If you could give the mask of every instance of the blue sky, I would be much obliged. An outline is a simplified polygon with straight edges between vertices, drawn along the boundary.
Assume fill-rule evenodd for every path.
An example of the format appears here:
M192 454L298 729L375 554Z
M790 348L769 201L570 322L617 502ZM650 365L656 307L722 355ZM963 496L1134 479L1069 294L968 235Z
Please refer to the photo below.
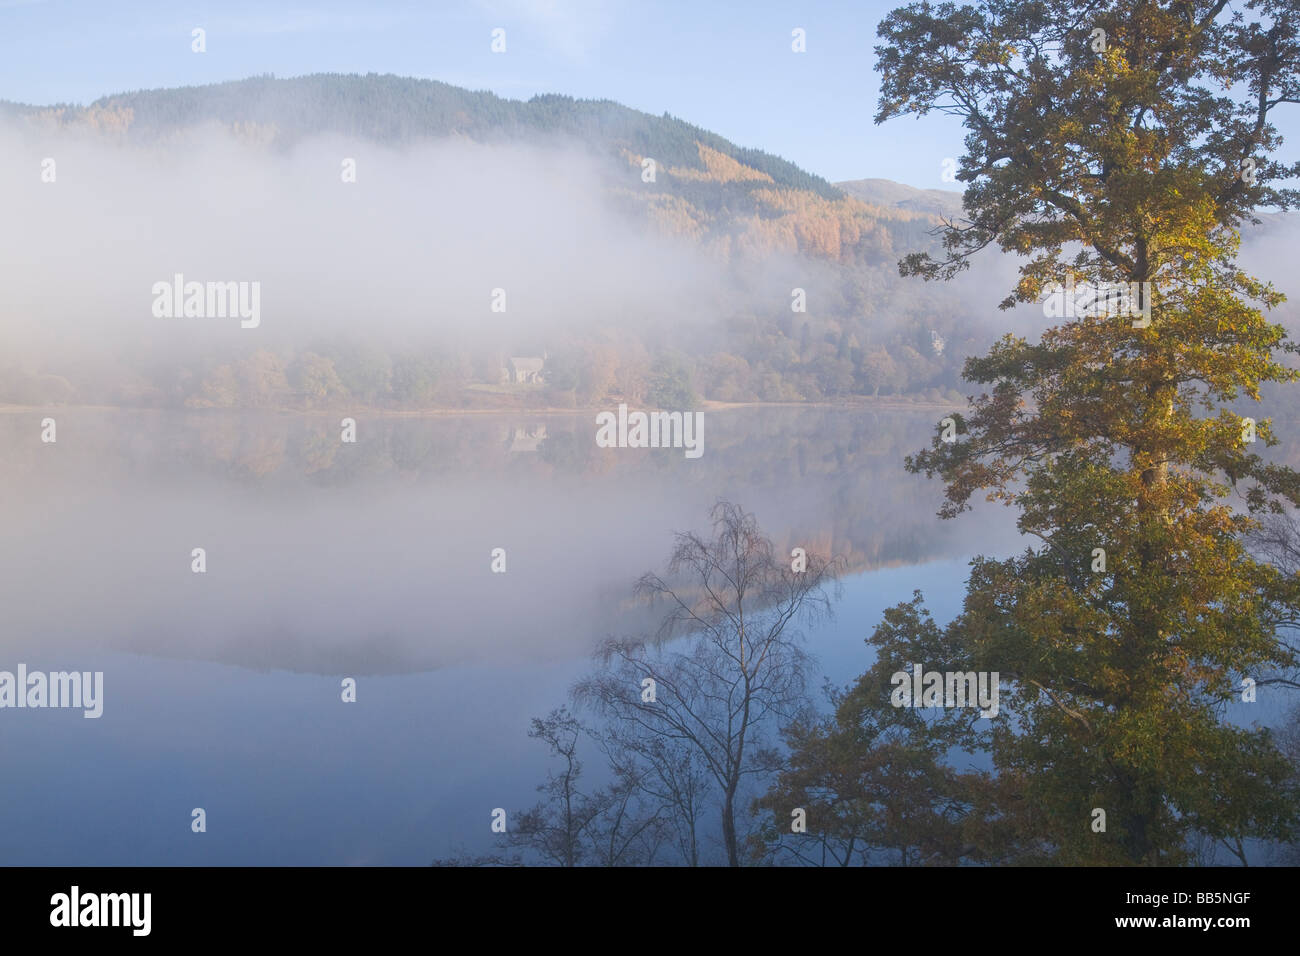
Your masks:
M456 2L208 2L0 0L0 99L39 104L90 101L113 92L224 81L267 72L288 76L316 72L381 72L431 78L516 99L549 92L614 100L657 115L666 111L744 145L771 151L833 181L878 175L928 188L953 188L940 180L943 158L960 155L960 125L944 117L895 121L878 128L872 121L878 86L873 67L876 23L897 2L775 3L594 2L590 0L460 0ZM207 30L207 53L191 53L191 30L198 25ZM493 27L506 29L507 53L489 51ZM806 30L807 53L791 53L791 30Z
M556 0L399 0L300 2L277 0L120 0L0 0L0 99L39 104L92 101L102 96L134 89L193 85L271 73L282 77L317 72L392 73L434 79L523 100L541 92L610 99L654 114L671 113L743 145L776 153L832 181L878 176L926 188L954 188L941 180L944 158L961 155L960 122L940 115L872 123L879 82L873 67L876 24L885 13L905 0L785 2L727 0L723 2ZM1276 119L1291 143L1300 132L1300 108ZM491 30L506 29L507 53L491 53ZM207 52L191 52L191 29L207 30ZM791 30L806 30L807 53L791 52Z

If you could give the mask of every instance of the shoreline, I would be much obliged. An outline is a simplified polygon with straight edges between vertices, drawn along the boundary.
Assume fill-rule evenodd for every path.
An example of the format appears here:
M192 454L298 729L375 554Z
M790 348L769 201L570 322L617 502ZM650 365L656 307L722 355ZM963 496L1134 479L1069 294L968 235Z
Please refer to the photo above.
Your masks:
M203 407L70 404L27 405L0 403L0 414L17 414L25 412L94 411L179 413L210 415L260 413L309 417L338 415L392 418L429 418L455 416L519 416L577 417L611 410L607 404L575 408L546 406L518 408L461 408L441 407L422 409L395 409L366 406L337 406L307 409L288 406ZM706 400L690 410L699 412L778 408L879 411L934 410L953 410L956 403L889 399L867 400L859 402L721 402ZM647 405L644 410L660 410Z

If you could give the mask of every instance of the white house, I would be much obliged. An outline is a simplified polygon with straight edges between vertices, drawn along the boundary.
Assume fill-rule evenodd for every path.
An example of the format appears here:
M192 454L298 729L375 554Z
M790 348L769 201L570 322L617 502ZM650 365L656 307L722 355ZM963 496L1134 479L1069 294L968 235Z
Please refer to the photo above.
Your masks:
M545 363L545 355L541 357L508 357L504 371L506 381L512 384L540 384L542 380L542 373Z

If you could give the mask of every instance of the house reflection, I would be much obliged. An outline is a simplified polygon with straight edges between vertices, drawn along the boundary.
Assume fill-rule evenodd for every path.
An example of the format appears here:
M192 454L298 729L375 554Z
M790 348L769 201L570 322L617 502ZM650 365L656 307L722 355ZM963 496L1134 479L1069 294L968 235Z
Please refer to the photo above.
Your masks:
M512 426L507 441L507 447L510 452L536 452L541 443L547 436L547 429L545 424L534 424L523 426Z

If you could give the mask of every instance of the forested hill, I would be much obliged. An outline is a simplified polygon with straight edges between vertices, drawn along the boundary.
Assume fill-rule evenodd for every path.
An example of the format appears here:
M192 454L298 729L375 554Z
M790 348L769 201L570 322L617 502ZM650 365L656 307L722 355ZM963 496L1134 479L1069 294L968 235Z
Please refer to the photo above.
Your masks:
M670 115L654 116L608 100L581 100L559 95L536 96L526 101L505 99L484 91L471 91L437 81L386 75L319 74L294 78L259 77L205 86L130 92L104 97L85 107L3 104L3 113L20 116L37 125L90 128L137 142L165 139L179 129L215 121L243 137L272 146L287 147L313 135L338 134L397 148L455 136L484 143L529 142L577 142L617 163L637 186L624 197L666 230L687 237L722 241L726 252L798 252L839 261L893 261L897 241L922 242L933 224L932 209L909 209L900 204L864 202L790 162L762 150L740 147L716 134ZM643 183L638 175L647 157L657 164L654 183Z
M550 136L570 136L612 152L622 148L642 156L653 156L663 165L704 170L698 154L698 143L762 174L778 186L809 190L831 200L842 194L829 183L787 161L759 150L741 148L717 135L669 115L655 116L606 100L580 100L558 95L537 96L527 101L504 99L486 91L471 91L437 81L386 75L320 74L282 80L267 76L207 86L133 92L101 98L83 111L71 110L69 115L102 113L122 117L136 135L158 134L198 122L214 120L232 125L254 123L272 130L278 141L286 143L326 131L392 145L412 144L424 139L460 135L483 141Z
M900 256L932 244L936 215L883 192L879 203L864 201L773 154L740 146L671 115L655 116L608 101L546 95L519 102L434 81L386 75L325 75L283 79L266 76L214 85L112 94L87 106L0 104L0 115L42 133L84 132L107 141L172 148L180 131L214 124L261 149L285 150L318 135L340 135L395 148L452 140L489 144L578 145L610 173L592 186L605 191L614 204L669 236L700 247L699 261L773 278L763 264L772 256L821 264L813 309L792 315L790 287L805 284L811 272L788 266L795 279L770 295L758 296L676 337L662 330L610 329L614 338L558 340L554 335L497 344L499 354L550 354L542 395L517 389L492 401L580 404L671 395L678 403L697 397L727 401L815 401L860 395L947 395L957 383L961 357L975 331L966 306L944 290L898 279ZM13 359L0 382L0 401L96 400L232 404L292 403L293 374L304 357L284 348L281 355L225 356L221 366L187 369L185 390L168 383L137 382L130 393L58 367ZM418 387L366 387L366 400L400 407L464 402L467 388L493 385L501 363L492 355L389 356L396 381L414 380ZM259 368L285 369L289 387L263 390L221 386L254 357ZM313 366L349 362L347 347L318 344L305 352ZM420 374L396 376L402 362L418 364ZM326 368L327 392L344 392ZM643 176L647 159L655 161L654 179Z
M321 74L295 78L262 77L205 86L131 92L104 97L87 106L0 103L0 119L43 134L84 133L106 142L184 150L181 130L215 125L259 150L283 151L318 136L345 136L395 149L444 142L577 146L598 159L598 188L619 208L683 244L713 273L738 275L749 292L694 323L634 325L620 320L581 332L540 329L526 335L408 352L389 346L363 354L356 342L318 340L270 345L254 336L182 364L144 357L144 343L133 341L114 366L75 365L59 352L41 357L0 348L0 402L309 407L347 402L402 408L453 406L537 407L606 405L615 399L682 407L698 400L784 402L854 400L860 397L961 400L963 358L982 352L1007 322L993 307L1007 291L988 274L973 275L966 286L899 279L898 262L905 254L933 247L940 216L960 216L960 195L868 178L835 185L771 153L744 147L668 114L655 116L608 101L545 95L521 102L428 80L385 75ZM547 356L540 381L502 385L505 356ZM807 310L792 309L792 288L810 285L816 296ZM654 179L642 175L648 159L654 159Z

